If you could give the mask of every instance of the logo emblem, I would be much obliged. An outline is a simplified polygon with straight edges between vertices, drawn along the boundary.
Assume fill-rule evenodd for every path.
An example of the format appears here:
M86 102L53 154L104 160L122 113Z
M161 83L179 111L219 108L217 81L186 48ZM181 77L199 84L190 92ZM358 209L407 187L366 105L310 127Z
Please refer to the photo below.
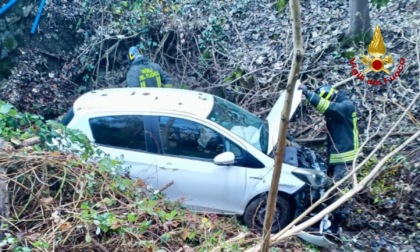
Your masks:
M385 55L386 51L385 43L384 43L379 26L377 25L375 29L372 41L369 45L368 50L369 55L373 56L373 58L367 55L362 55L362 63L369 67L364 71L365 74L371 71L378 72L384 71L385 73L390 74L390 71L385 66L393 62L391 55L387 55L383 58L381 57Z
M376 25L372 40L368 47L368 55L362 55L361 61L367 68L363 72L359 71L357 62L355 57L350 60L351 70L351 74L360 80L374 86L383 85L389 83L393 81L400 76L404 68L405 60L404 58L400 58L398 67L392 75L388 68L393 62L392 55L386 55L387 50L379 27L380 26ZM371 79L366 76L370 72L378 73L383 72L388 75L380 79Z

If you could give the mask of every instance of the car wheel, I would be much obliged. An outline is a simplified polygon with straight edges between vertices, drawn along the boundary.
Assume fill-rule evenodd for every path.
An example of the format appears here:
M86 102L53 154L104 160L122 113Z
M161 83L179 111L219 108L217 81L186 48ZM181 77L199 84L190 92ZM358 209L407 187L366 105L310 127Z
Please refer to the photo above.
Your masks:
M255 232L262 233L264 224L265 215L267 207L267 199L266 195L261 197L258 197L251 201L246 208L243 217L246 226L251 230ZM288 224L291 220L291 210L290 203L283 196L279 195L277 197L275 217L273 219L272 229L272 233L275 233L279 231Z

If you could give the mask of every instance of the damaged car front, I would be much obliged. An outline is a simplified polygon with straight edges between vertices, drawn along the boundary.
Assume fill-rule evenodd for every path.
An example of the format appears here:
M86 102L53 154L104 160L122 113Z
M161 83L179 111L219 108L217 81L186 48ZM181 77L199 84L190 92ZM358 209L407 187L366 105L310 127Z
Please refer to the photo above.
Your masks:
M289 146L286 146L283 159L283 163L297 168L292 171L293 175L305 183L303 187L293 194L296 204L296 209L294 219L307 210L311 205L322 197L330 184L327 175L328 166L319 153L313 150L297 144L292 136L288 135L287 140ZM302 231L297 235L302 239L321 247L329 247L334 246L334 243L327 239L326 232L331 225L328 214L311 227L309 232ZM285 98L284 94L279 99L275 105L267 118L268 123L271 128L271 140L278 137L274 127L280 123L278 114L282 111ZM301 101L301 94L300 90L295 89L290 116L290 119ZM303 219L305 220L313 216L324 209L326 205L322 203ZM273 146L272 150L269 154L274 160L277 146Z
M274 162L277 145L281 115L285 99L285 91L279 98L264 121L239 107L216 97L214 103L212 111L207 118L238 136L260 152L252 152L250 147L249 152L264 163L264 169L247 168L247 189L245 193L244 207L243 218L246 225L255 231L262 232L266 210L268 193L271 181ZM277 232L290 222L301 214L323 195L328 180L326 175L327 165L318 153L313 150L293 143L293 139L287 138L292 145L286 147L283 163L276 206L276 212L272 226L272 233ZM320 246L329 246L330 242L322 235L328 219L328 215L323 221L316 224L325 226L315 235L303 232L301 234L305 240ZM293 96L290 117L301 103L301 91L296 89ZM271 161L265 161L265 157L269 157ZM323 207L316 209L313 214Z

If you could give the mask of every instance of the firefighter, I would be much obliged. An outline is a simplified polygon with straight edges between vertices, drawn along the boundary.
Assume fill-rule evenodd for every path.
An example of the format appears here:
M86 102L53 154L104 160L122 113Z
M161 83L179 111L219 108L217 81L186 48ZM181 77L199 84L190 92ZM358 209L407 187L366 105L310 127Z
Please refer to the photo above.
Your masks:
M318 111L324 115L327 123L327 128L328 132L327 143L328 169L327 173L335 182L340 180L347 174L347 167L351 167L353 161L359 148L359 137L357 125L357 116L355 107L353 103L347 96L346 91L342 90L338 92L329 85L322 85L313 92L309 90L307 86L302 84L298 87L302 92L311 105L315 107ZM330 232L337 235L342 222L347 219L349 212L349 206L343 206L333 213L333 220Z
M130 68L126 78L126 82L128 87L172 87L172 82L171 78L159 65L152 62L148 59L143 56L136 47L130 47L129 50L128 56L130 63Z

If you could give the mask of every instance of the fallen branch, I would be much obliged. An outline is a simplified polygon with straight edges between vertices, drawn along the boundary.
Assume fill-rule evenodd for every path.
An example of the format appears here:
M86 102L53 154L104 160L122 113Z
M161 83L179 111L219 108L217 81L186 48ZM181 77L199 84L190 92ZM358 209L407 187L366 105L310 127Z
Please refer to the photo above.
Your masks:
M153 56L153 60L155 63L157 55L161 50L167 40L169 36L169 33L165 33L165 34L160 42L156 51Z
M7 152L12 151L16 150L15 149L11 143L6 141L2 138L0 138L0 150L3 150Z
M174 183L175 182L171 181L158 190L159 192L160 193L168 188L174 184Z
M154 242L160 241L163 227L168 233L173 234L163 246L169 251L176 251L181 245L172 241L179 241L185 226L190 225L199 226L202 222L200 218L183 219L177 215L173 225L166 220L158 217L155 213L159 211L168 213L174 210L174 206L163 199L159 199L155 197L156 192L147 188L138 191L138 183L125 183L130 178L117 173L113 174L111 169L120 170L124 166L115 166L108 157L98 160L85 161L73 154L53 152L28 152L24 150L10 153L0 151L0 167L7 169L7 174L0 174L0 182L5 181L8 186L10 195L10 216L6 219L7 213L0 213L0 223L7 225L7 232L14 237L19 233L19 242L33 248L39 237L49 244L48 251L72 250L87 251L91 250L103 252L119 250L130 251L143 251L147 249L146 245L140 245L134 249L130 249L128 245L142 240ZM109 232L99 226L104 215L110 216L117 221L109 223ZM148 226L147 231L140 233L146 221L154 221L153 225ZM0 196L0 209L7 206L5 198ZM98 214L92 215L87 209L95 210ZM127 214L135 218L127 221ZM153 197L153 203L149 204L148 200ZM88 233L90 242L85 242ZM81 217L88 214L89 218ZM93 203L88 206L85 202ZM63 238L57 240L58 235ZM102 231L98 234L99 227ZM8 248L2 247L8 252Z
M327 138L326 134L324 137L314 138L297 139L296 138L296 142L303 143L308 143L321 142L325 142Z
M92 243L103 252L109 252L109 250L107 249L97 241L95 241L97 240L92 238Z
M353 188L338 199L333 203L317 214L304 222L296 226L293 226L296 224L296 220L294 221L281 231L277 234L271 237L272 244L276 244L281 241L300 232L313 225L322 219L326 215L330 213L339 207L363 189L364 189L367 184L372 181L375 176L380 172L382 167L386 164L387 161L398 153L406 146L420 136L420 131L418 131L397 148L393 151L380 160L380 161L368 175L358 184L356 188ZM350 178L355 170L341 180L337 183L319 200L317 202L325 200L325 195L338 187L337 184L341 184ZM261 246L260 244L250 249L246 250L246 252L254 252L259 251ZM314 209L311 207L311 211L306 210L301 216L305 216Z
M356 76L353 76L349 78L337 83L332 86L335 88L336 88L356 78Z
M416 132L411 131L409 132L395 132L390 134L389 136L407 136L415 134ZM378 137L382 137L386 135L388 133L384 132L380 132L382 133L378 133L376 136L378 139Z
M221 84L217 85L214 85L200 89L203 91L206 91L214 88L221 87L225 87L230 85L243 78L252 74L260 71L263 70L267 69L269 67L264 67L257 69L247 73L233 80L228 83Z
M248 232L246 233L241 233L238 235L226 241L225 240L225 244L229 245L230 244L236 243L243 239L244 239L248 236L252 234ZM217 252L222 251L222 246L220 245L211 250L211 252Z
M295 135L295 137L297 137L301 135L307 131L314 128L314 125L317 125L322 122L322 124L320 126L321 129L324 125L325 123L325 121L323 121L323 118L319 118L319 119L309 125L303 129L293 135Z
M22 143L21 145L24 146L30 146L40 143L41 141L39 137L33 137L31 138L25 139Z
M420 136L420 131L413 135L408 139L401 145L396 149L383 158L381 160L367 176L358 184L356 188L353 188L348 192L341 197L336 201L322 211L303 223L299 225L294 227L283 234L279 236L274 236L273 238L275 241L272 242L280 241L299 232L321 220L324 216L330 213L339 207L363 189L364 189L367 184L372 181L376 174L378 174L383 166L385 165L387 161L398 153L406 146Z
M53 53L42 50L38 50L39 53L40 51L40 53L55 59L59 61L64 61L65 59L60 55L53 54Z

